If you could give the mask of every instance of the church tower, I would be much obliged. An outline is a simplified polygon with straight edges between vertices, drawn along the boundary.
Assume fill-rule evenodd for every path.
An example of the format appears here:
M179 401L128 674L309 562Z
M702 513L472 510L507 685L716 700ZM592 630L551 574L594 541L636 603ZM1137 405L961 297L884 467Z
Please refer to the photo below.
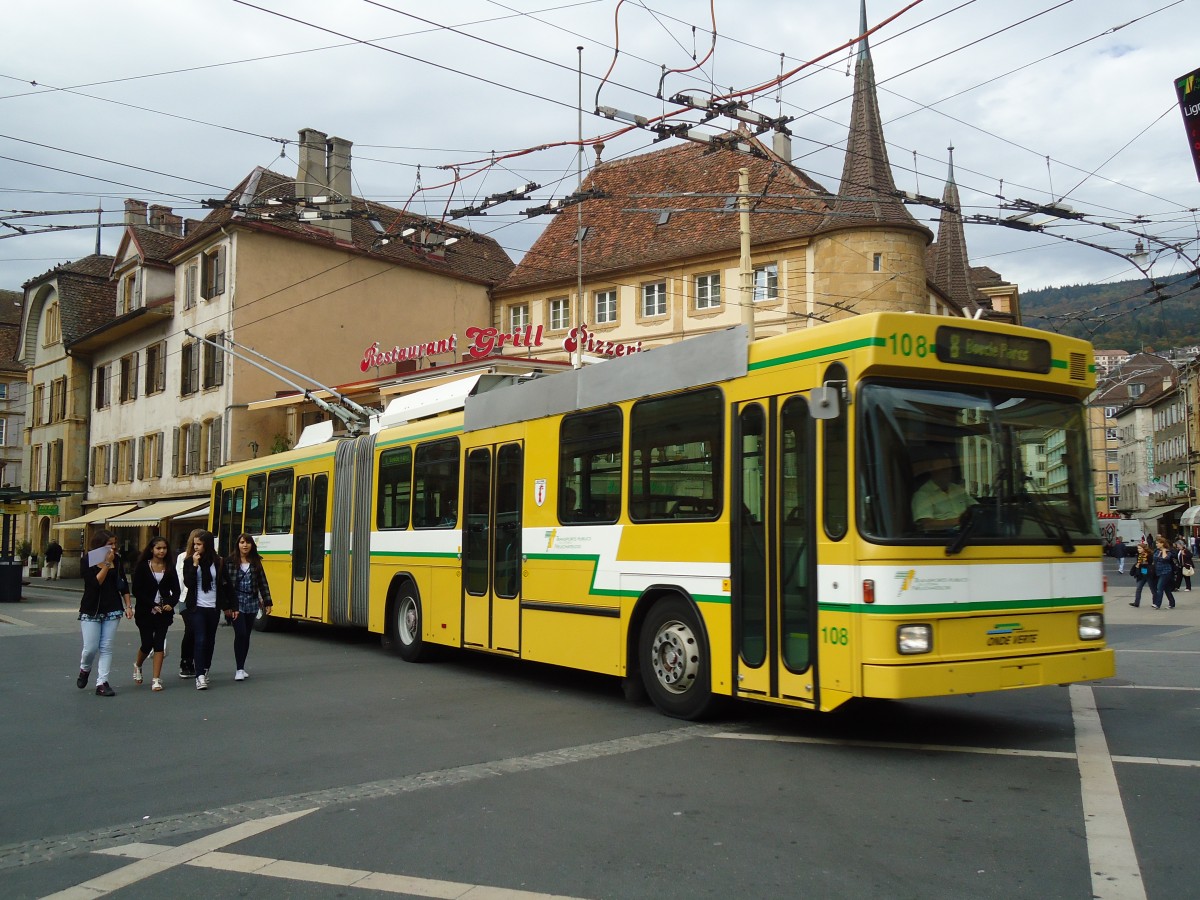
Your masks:
M926 250L934 235L915 220L899 199L885 146L869 42L863 37L857 57L849 134L840 185L831 209L817 227L812 247L814 284L819 305L834 304L847 312L829 312L828 319L876 311L930 311L925 262ZM866 8L862 1L859 33L867 31Z

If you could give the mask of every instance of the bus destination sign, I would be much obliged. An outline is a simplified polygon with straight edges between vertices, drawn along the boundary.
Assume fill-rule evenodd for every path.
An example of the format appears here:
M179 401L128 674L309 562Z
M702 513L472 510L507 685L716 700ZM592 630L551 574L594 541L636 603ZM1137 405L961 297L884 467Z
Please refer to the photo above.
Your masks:
M1051 368L1051 349L1049 341L1035 338L991 333L949 326L939 326L936 332L936 356L942 362L964 365L1043 374L1047 374Z

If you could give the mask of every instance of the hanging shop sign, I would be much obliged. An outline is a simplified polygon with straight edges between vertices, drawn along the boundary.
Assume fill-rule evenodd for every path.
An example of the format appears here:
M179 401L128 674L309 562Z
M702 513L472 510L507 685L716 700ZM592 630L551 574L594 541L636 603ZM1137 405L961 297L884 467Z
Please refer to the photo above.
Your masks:
M479 360L500 354L506 347L531 349L548 346L542 325L528 325L509 331L502 331L494 327L469 326L465 331L466 345L463 351L463 359ZM405 346L396 345L386 349L377 341L364 350L359 370L366 372L375 367L448 354L458 357L458 339L456 333L442 339ZM568 353L579 351L598 356L617 358L644 351L642 342L627 344L602 339L590 331L585 324L570 329L561 341L561 348Z

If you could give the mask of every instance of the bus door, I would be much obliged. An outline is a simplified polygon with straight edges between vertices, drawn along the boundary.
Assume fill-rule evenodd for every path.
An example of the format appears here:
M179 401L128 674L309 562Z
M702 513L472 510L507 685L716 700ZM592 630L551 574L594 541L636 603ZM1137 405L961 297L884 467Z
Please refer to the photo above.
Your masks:
M818 690L814 633L816 618L815 585L815 511L814 424L803 396L782 396L744 402L737 408L735 425L732 542L733 610L735 642L735 694L740 696L816 702Z
M467 449L464 479L462 536L463 604L463 645L518 654L520 649L520 601L522 554L522 444L515 442Z
M292 539L292 617L325 621L327 602L326 555L325 549L328 488L328 474L299 476L296 480L294 497Z

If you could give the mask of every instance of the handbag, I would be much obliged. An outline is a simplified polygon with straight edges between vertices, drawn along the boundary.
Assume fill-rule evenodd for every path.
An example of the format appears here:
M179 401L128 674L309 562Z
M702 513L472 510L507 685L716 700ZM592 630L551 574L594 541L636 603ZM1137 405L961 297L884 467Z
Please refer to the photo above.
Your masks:
M1186 577L1190 577L1195 574L1194 567L1190 566L1184 566L1182 570L1182 574Z

